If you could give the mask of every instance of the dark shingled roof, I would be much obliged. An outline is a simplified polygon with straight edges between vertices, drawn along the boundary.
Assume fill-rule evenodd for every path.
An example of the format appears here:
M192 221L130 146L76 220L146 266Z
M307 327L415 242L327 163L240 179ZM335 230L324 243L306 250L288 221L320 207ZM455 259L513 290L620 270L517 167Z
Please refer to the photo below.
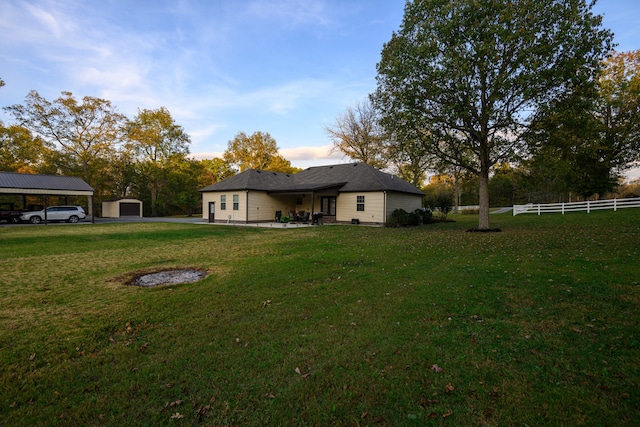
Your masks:
M309 192L331 187L339 187L340 192L394 191L419 195L424 195L421 191L407 182L391 174L385 173L371 166L361 163L351 163L338 165L314 167L309 168L296 174L286 174L256 170L248 170L215 184L211 185L200 190L202 192L244 190L253 190L273 192Z
M75 191L84 191L93 192L93 188L86 183L81 178L73 177L46 175L24 174L8 172L0 172L0 193L3 188L12 189L46 190Z

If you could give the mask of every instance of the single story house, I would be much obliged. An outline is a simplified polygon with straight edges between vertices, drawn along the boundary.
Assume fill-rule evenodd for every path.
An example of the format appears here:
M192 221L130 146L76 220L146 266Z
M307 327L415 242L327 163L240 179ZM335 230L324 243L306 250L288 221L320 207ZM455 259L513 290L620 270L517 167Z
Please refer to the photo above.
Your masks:
M423 192L407 182L391 174L385 173L364 163L353 163L328 166L312 167L295 174L288 174L251 169L202 189L203 219L213 222L230 223L248 223L271 222L280 217L295 216L308 222L310 215L321 213L323 222L378 224L384 224L394 210L401 209L410 212L422 207Z

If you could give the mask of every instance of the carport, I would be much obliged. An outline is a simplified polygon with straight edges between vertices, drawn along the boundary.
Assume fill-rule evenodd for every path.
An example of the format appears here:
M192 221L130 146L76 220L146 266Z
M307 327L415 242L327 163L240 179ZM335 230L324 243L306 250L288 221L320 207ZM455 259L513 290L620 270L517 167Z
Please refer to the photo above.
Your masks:
M0 195L13 195L22 196L22 209L27 208L27 196L39 196L43 203L45 210L48 205L48 196L66 197L69 196L86 196L88 209L87 213L94 223L95 219L93 211L93 197L94 191L82 178L51 175L24 174L9 172L0 172Z

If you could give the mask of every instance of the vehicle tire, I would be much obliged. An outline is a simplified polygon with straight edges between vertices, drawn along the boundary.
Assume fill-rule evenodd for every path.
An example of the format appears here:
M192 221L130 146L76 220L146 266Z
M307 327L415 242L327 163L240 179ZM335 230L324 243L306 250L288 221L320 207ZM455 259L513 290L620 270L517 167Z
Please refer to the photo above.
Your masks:
M36 215L34 216L33 216L29 219L30 223L34 224L38 224L42 222L42 218Z
M74 215L73 215L69 217L68 220L69 223L77 223L79 221L79 217Z
M13 216L9 218L8 222L12 224L16 224L20 221L18 216Z

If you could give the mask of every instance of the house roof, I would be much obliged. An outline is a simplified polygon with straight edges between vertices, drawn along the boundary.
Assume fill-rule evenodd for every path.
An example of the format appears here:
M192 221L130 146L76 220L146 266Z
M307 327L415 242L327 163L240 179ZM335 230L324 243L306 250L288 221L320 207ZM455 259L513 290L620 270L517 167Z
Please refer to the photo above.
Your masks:
M325 188L338 187L340 192L394 191L419 195L424 195L421 191L407 182L391 174L385 173L369 165L362 163L350 163L337 165L312 167L295 174L287 174L256 170L248 170L222 181L199 190L203 192L246 190L252 190L272 192L302 192L317 191Z
M67 192L67 194L82 193L89 193L93 194L93 188L80 178L63 176L47 175L24 174L9 172L0 172L0 193L5 192L23 192L33 194L36 192L39 194L49 194L63 192Z

